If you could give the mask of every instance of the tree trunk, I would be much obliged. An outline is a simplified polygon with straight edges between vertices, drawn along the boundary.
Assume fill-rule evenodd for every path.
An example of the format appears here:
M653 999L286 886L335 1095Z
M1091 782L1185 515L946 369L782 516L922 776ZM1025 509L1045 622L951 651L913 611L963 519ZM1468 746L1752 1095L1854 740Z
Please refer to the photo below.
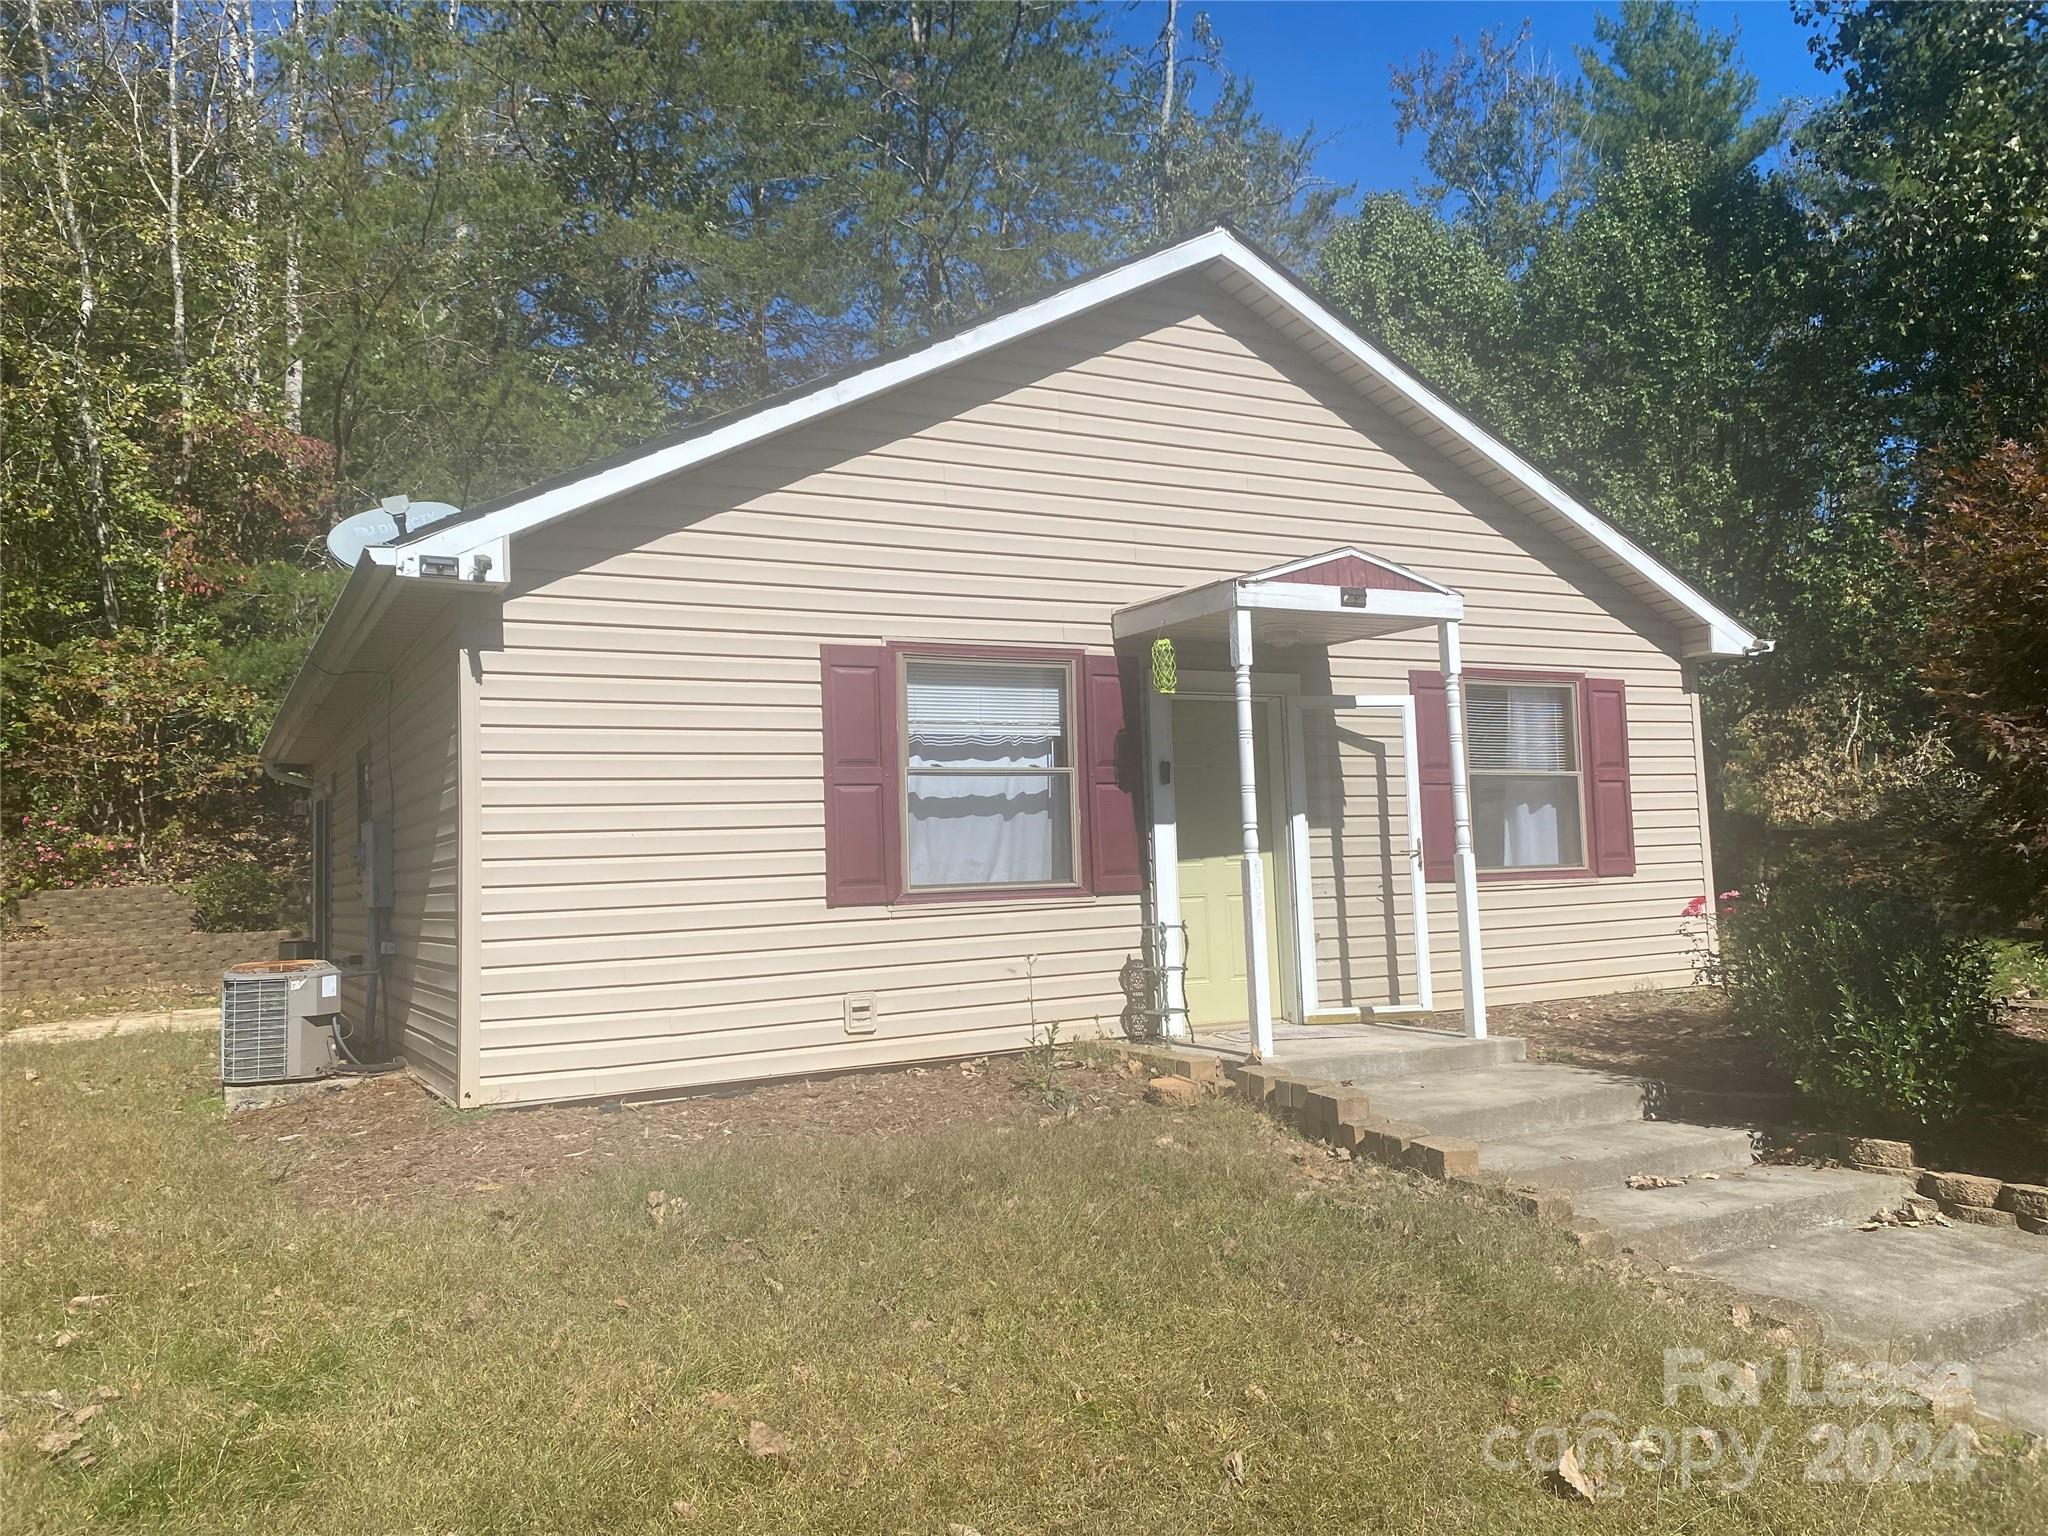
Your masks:
M285 93L288 207L283 272L285 367L283 381L283 406L288 427L295 433L301 430L305 369L303 350L304 327L300 283L301 235L299 193L304 144L304 109L299 51L304 45L306 34L305 0L293 0L291 30L293 53Z
M223 169L235 231L230 259L229 364L240 405L253 413L260 407L260 381L257 249L257 179L250 161L256 140L255 41L248 0L227 0L224 10L228 95L228 133Z
M1171 150L1177 91L1178 0L1168 0L1164 28L1165 50L1153 216L1155 240L1167 238L1171 232Z
M50 137L57 218L78 267L79 285L73 336L73 410L78 439L78 460L84 483L84 510L94 544L103 619L110 634L118 633L123 618L113 570L111 513L107 503L104 452L91 391L90 347L97 307L97 290L90 248L82 231L62 131L56 129ZM54 81L48 46L42 27L39 0L27 0L27 23L36 50L43 105L54 114Z

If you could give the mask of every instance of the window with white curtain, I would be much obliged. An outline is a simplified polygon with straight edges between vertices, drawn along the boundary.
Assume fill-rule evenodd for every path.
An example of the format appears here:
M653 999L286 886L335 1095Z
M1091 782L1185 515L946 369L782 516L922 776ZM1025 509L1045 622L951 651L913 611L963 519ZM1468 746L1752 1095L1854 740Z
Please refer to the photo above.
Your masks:
M1583 868L1584 852L1577 695L1573 684L1466 682L1465 713L1475 858L1481 870Z
M1072 670L1066 663L910 658L904 662L906 886L925 890L1073 884L1076 878L1074 757L1071 726Z

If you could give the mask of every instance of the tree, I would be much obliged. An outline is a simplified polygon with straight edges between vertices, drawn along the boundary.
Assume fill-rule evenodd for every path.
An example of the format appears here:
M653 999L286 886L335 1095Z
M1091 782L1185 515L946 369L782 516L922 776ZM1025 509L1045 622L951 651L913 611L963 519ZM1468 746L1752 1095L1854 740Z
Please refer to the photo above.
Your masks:
M1800 140L1818 170L1812 184L1836 279L1854 296L1844 321L1861 342L1871 404L1898 458L1925 444L1953 457L2000 438L2023 438L2048 416L2048 88L2048 7L2038 2L1926 5L1887 0L1854 6L1819 0L1805 13L1818 32L1812 46L1824 67L1842 72L1843 95L1816 114Z
M1158 244L1227 220L1286 259L1311 259L1335 224L1335 209L1352 188L1331 184L1315 172L1316 136L1313 125L1291 137L1270 126L1256 107L1253 84L1229 69L1222 41L1208 12L1193 12L1186 47L1181 44L1180 6L1170 2L1158 41L1151 52L1126 59L1127 90L1136 107L1132 163L1141 187L1136 201L1143 241ZM1204 89L1209 94L1207 107L1198 105Z
M2021 905L2038 917L2048 912L2048 425L2024 439L2003 439L1973 457L1945 465L1931 486L1926 537L1915 553L1914 568L1928 595L1929 621L1920 654L1920 673L1966 760L1987 783L1989 849L2013 869Z
M1584 79L1579 95L1582 140L1595 164L1604 171L1619 171L1643 147L1658 144L1694 145L1731 169L1749 166L1780 141L1788 113L1781 104L1756 115L1757 81L1738 61L1738 34L1701 30L1695 7L1666 0L1621 0L1619 15L1599 14L1594 20L1595 48L1575 48Z
M1584 191L1585 160L1570 92L1553 62L1534 53L1527 21L1511 38L1488 28L1471 47L1457 37L1447 59L1431 49L1391 71L1398 134L1422 133L1425 165L1434 180L1417 186L1422 203L1465 230L1501 267L1517 272L1550 230L1562 222Z

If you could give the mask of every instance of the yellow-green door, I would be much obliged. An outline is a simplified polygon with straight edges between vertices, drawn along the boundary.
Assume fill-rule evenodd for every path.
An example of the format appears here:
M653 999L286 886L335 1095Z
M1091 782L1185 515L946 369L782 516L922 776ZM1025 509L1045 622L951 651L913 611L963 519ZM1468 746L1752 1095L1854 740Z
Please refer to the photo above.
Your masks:
M1178 699L1172 707L1172 736L1181 913L1187 936L1186 1000L1191 1025L1198 1031L1248 1022L1244 920L1241 807L1238 784L1235 705L1226 700ZM1286 1013L1277 958L1287 929L1276 840L1278 794L1267 705L1261 700L1255 711L1259 837L1268 918L1266 966L1276 1018Z

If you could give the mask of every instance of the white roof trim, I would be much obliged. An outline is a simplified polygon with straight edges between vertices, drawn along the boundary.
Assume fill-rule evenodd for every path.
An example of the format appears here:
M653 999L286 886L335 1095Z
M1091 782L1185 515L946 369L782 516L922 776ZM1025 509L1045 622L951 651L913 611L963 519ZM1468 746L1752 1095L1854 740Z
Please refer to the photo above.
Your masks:
M378 564L396 564L400 554L460 553L490 540L524 533L811 421L853 406L1212 262L1226 264L1260 287L1336 347L1363 365L1438 424L1478 452L1668 600L1675 616L1703 628L1704 636L1689 639L1688 655L1740 656L1759 649L1758 637L1417 380L1230 231L1219 228L1081 282L890 362L882 363L725 425L520 499L474 520L424 531L412 539L368 552Z

